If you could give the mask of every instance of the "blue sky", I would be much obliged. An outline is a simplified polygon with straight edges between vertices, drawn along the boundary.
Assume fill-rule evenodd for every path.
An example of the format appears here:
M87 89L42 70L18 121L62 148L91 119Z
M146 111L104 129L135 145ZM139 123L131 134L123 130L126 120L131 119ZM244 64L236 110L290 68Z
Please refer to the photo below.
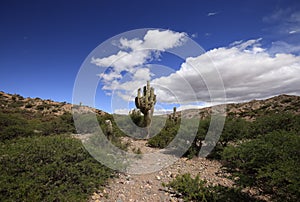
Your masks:
M0 83L0 91L20 94L26 97L37 97L59 101L72 102L73 86L78 72L82 64L87 61L87 57L98 45L119 34L131 30L145 28L156 28L164 30L171 30L173 34L182 33L187 37L200 44L207 53L217 64L215 64L222 77L228 102L237 102L263 98L284 93L299 95L300 61L299 57L300 49L300 4L298 0L262 1L176 1L47 1L10 1L6 0L0 2L0 69L1 76ZM151 60L155 63L166 60L163 64L172 68L169 73L175 73L168 78L174 82L172 92L176 92L177 97L186 96L182 103L162 97L160 108L168 108L172 105L180 106L183 102L186 107L197 104L208 106L209 101L200 97L205 97L205 93L196 90L199 86L193 84L191 78L192 72L187 72L184 79L188 81L195 92L198 102L186 95L184 87L176 86L178 82L175 72L179 73L187 69L182 68L183 61L175 57L168 56L167 51L161 51L159 60ZM100 78L96 99L96 107L111 112L111 98L109 90L102 89L105 85ZM205 64L202 58L194 56L190 61ZM162 86L171 83L161 79L156 82ZM215 103L223 102L216 98ZM100 56L94 55L98 60ZM249 68L249 62L253 62Z

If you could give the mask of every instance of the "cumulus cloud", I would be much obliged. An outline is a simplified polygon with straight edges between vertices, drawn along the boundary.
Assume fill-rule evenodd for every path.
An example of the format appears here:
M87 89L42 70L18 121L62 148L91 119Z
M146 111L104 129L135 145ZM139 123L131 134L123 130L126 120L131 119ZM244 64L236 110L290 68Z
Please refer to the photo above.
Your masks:
M217 68L223 80L227 99L227 102L239 102L263 98L284 93L300 94L300 56L284 53L272 55L266 50L260 47L259 43L261 39L257 39L244 42L236 42L227 47L217 48L209 51L204 54L197 57L187 58L178 71L169 76L156 79L153 82L170 89L175 96L158 91L158 97L164 102L175 102L179 98L186 103L196 101L210 102L210 92L221 90L214 86L214 80L218 75L212 69ZM220 100L218 98L213 101L217 104ZM187 91L188 87L194 91ZM210 82L208 87L207 81Z
M136 94L137 88L144 86L146 80L151 80L151 85L155 87L155 91L158 103L164 103L179 106L178 109L183 109L204 107L227 102L239 102L248 101L254 99L261 99L280 94L295 94L300 95L300 56L294 53L300 50L300 46L288 44L287 42L274 42L270 48L262 47L262 38L243 41L236 41L230 44L226 47L215 48L195 57L188 57L180 66L178 70L163 76L156 75L156 79L152 79L153 74L147 66L147 64L160 57L160 53L172 48L180 46L185 43L187 34L169 31L150 30L143 37L131 39L121 38L116 44L120 50L114 54L103 58L92 58L91 63L100 67L105 67L108 69L99 75L103 85L102 89L112 93L112 97L116 96L126 101L132 101ZM121 106L114 111L120 113L129 113L125 106ZM157 109L157 113L165 113L168 109ZM224 92L226 95L226 101L224 101ZM220 85L220 79L222 79L222 85ZM291 51L282 51L285 49Z
M186 41L187 37L186 33L175 32L168 30L148 30L146 34L141 38L128 39L124 37L119 39L119 41L114 41L114 45L118 47L119 51L115 54L102 58L92 57L91 63L97 66L106 68L108 69L98 75L101 79L103 86L102 90L113 90L120 89L124 91L130 91L136 89L137 85L146 82L144 81L150 80L152 75L151 71L144 65L152 61L159 59L161 52L183 45ZM127 80L121 81L125 76ZM123 98L128 97L128 95L123 95Z

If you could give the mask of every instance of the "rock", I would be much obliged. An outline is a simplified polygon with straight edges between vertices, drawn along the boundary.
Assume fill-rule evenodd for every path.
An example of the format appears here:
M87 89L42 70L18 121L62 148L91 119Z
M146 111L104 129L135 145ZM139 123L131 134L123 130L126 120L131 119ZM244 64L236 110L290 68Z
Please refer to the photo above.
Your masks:
M98 194L94 192L93 196L92 197L93 200L96 200L101 198L99 194L98 196Z
M171 197L170 200L170 202L176 202L176 200L175 199Z
M120 202L124 202L126 198L124 194L119 194L118 200L116 201Z
M156 178L157 180L161 180L161 177L157 175Z
M170 177L172 178L176 178L177 175L174 173L172 173Z

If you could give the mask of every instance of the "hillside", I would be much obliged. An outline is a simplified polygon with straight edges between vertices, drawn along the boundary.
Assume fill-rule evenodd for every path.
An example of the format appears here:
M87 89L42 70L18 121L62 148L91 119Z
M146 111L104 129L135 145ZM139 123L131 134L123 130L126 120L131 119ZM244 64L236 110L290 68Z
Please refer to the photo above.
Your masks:
M10 94L0 91L0 110L4 112L18 112L22 111L27 114L33 116L38 114L44 116L60 116L64 114L65 113L71 113L73 105L69 103L63 102L58 102L50 100L51 99L44 100L40 98L25 98L20 95L16 94ZM79 110L86 111L92 111L98 114L99 115L106 115L107 113L101 110L100 110L85 106L81 106Z
M226 105L226 112L227 116L232 117L238 117L243 118L247 120L253 120L258 117L272 113L289 112L296 114L300 114L300 96L288 95L280 95L274 97L263 100L253 100L248 102L240 103L231 103ZM206 108L198 109L193 109L185 110L183 114L184 114L184 118L192 118L200 116L202 120L210 116L212 110L211 106Z
M226 112L227 116L234 117L238 117L243 118L248 120L252 120L260 116L275 112L277 113L282 112L291 112L296 114L300 114L300 96L290 95L281 95L273 97L263 100L253 100L248 102L240 103L231 103L226 105ZM20 95L16 94L10 94L0 91L0 110L5 112L24 111L24 113L33 114L41 114L44 116L50 115L59 116L67 112L72 113L72 104L64 102L59 102L53 101L49 99L43 100L40 98L25 98ZM210 116L212 109L210 106L205 108L197 109L192 109L184 110L184 118L192 118L200 116L202 120ZM101 110L85 106L81 106L79 110L88 111L93 111L100 115L107 115L107 113ZM176 113L181 113L180 111Z

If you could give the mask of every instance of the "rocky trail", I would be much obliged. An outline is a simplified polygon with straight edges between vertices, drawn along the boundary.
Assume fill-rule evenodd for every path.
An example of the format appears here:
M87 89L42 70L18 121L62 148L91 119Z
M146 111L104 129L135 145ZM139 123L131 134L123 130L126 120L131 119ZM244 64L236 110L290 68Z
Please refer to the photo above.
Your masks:
M178 197L170 190L163 186L162 183L168 183L178 175L186 173L190 173L192 177L200 174L201 178L206 180L210 184L214 185L233 186L233 181L225 177L229 175L221 169L221 165L218 161L214 161L203 158L196 158L189 160L186 158L180 158L169 166L158 170L154 172L148 172L147 167L143 168L143 167L139 170L145 170L144 174L141 172L131 169L129 173L142 173L138 174L118 173L117 177L110 180L107 186L102 190L95 192L90 198L89 202L105 202L103 201L112 202L143 202L148 201L157 202L164 201L162 202L184 201L179 197ZM133 140L129 138L124 138L123 142L130 142L129 151L135 151L140 148L141 153L146 156L150 153L158 152L158 149L151 148L146 146L146 140ZM143 160L156 162L158 164L163 164L165 160L164 158L173 158L166 155L167 154L161 155L163 153L156 153L155 155L151 155L147 158L140 159L141 162L137 161L140 167ZM132 168L138 165L133 165Z

